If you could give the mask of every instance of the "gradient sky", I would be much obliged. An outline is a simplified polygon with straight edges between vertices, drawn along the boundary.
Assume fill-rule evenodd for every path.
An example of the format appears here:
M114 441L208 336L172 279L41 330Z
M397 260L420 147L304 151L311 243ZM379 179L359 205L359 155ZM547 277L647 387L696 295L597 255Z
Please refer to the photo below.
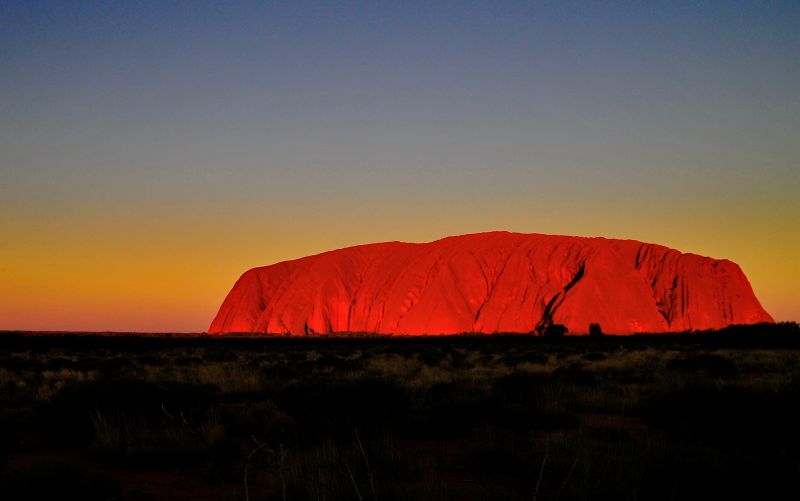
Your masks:
M353 244L390 240L427 241L448 235L495 230L632 238L740 263L766 309L780 320L800 320L800 2L787 2L317 2L94 2L0 1L0 329L205 331L226 293L244 269Z

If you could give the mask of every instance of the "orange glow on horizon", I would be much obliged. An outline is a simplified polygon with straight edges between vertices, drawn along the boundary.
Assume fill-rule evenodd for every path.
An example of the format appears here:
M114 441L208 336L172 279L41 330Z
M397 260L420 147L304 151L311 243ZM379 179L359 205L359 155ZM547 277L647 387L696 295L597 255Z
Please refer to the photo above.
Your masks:
M387 205L372 211L368 207L334 208L324 214L312 208L294 207L293 219L278 217L254 221L227 220L224 211L199 213L192 218L160 218L153 212L132 219L110 214L76 223L56 217L31 227L7 225L5 235L14 235L0 251L3 278L0 285L0 329L171 332L204 332L238 276L249 268L352 245L390 240L429 241L445 236L502 229L511 231L629 238L666 245L683 251L733 260L743 268L763 306L779 321L800 318L798 305L800 274L794 264L794 248L800 247L800 236L793 235L778 243L774 238L777 230L764 225L745 238L733 225L711 234L701 228L687 230L688 226L673 222L671 226L649 224L650 215L644 212L627 219L624 228L610 216L604 221L588 219L583 225L573 223L579 219L565 209L560 219L533 226L528 220L534 208L503 213L474 210L473 218L463 217L458 224L446 205L426 216L427 207L404 213L400 206ZM343 213L359 215L360 224L355 227ZM508 223L505 227L491 223L502 220ZM277 216L287 209L274 209Z

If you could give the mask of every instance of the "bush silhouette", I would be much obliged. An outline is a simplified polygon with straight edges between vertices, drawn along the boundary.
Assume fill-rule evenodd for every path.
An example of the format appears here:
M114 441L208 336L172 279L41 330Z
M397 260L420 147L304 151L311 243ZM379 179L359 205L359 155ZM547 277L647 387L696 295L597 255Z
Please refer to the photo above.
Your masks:
M589 326L589 335L595 337L603 336L604 335L602 331L601 327L599 323L591 323Z
M568 332L568 328L561 324L551 324L545 328L544 333L544 337L562 337Z

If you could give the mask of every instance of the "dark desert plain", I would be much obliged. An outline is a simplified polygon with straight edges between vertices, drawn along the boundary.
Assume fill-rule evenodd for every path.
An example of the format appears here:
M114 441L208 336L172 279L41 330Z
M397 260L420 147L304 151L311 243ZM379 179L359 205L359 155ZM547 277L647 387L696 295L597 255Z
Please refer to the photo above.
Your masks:
M0 432L3 468L0 487L5 499L520 499L796 499L800 493L798 462L800 455L800 330L795 323L778 323L687 334L552 338L523 335L467 335L451 337L379 337L363 334L298 337L208 336L157 334L2 333Z
M135 0L0 0L0 500L461 501L625 501L738 500L797 501L800 497L800 6L797 1L523 0L438 2Z

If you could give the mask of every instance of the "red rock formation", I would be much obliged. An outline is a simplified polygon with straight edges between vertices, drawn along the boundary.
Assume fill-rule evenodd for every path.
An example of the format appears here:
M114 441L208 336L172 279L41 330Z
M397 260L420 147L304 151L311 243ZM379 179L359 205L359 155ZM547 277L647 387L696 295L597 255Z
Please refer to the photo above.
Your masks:
M686 254L659 245L623 240L494 232L451 237L424 244L393 242L356 246L249 270L244 273L227 296L210 327L209 333L240 332L314 334L351 331L390 334L435 334L513 332L530 332L552 323L565 324L571 334L586 333L590 323L599 323L606 333L667 332L720 328L729 325L774 321L760 305L741 269L734 262Z

